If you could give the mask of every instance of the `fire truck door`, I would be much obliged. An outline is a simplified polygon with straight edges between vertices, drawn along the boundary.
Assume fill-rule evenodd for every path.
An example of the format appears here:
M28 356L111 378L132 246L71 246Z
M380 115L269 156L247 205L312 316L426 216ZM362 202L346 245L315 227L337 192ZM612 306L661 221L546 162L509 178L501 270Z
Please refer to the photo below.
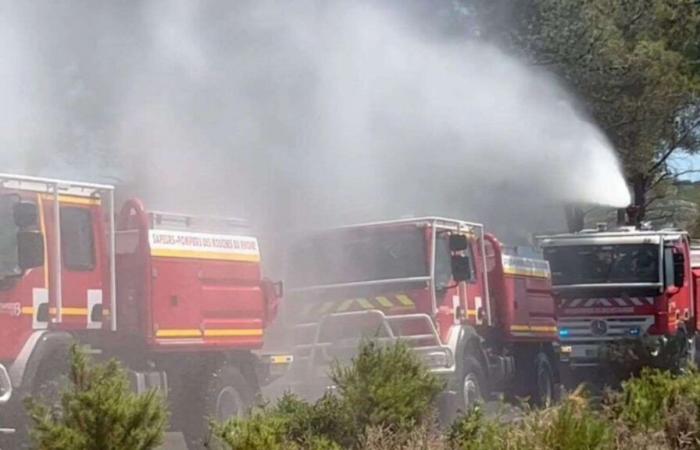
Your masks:
M465 305L459 294L458 290L454 285L452 274L451 259L448 234L438 234L435 245L435 291L437 307L446 306L452 311L454 321L459 322L464 312Z
M60 324L59 328L68 329L96 329L102 327L104 288L102 273L103 266L101 248L101 228L100 207L91 200L86 200L76 204L62 202L60 211L61 271L61 300L54 299L52 311L54 322Z

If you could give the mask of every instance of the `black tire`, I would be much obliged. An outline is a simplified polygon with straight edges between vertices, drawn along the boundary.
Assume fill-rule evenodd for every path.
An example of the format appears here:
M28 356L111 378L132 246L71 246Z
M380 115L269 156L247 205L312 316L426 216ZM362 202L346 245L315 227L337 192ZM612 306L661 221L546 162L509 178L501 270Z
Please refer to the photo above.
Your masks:
M230 363L225 363L209 377L201 402L198 414L194 412L190 414L182 430L190 450L208 448L212 438L210 428L212 422L222 423L232 418L245 416L255 399L256 394L255 390L237 367ZM187 411L192 409L192 405L179 405Z
M457 414L470 412L476 407L484 401L484 373L481 365L477 359L468 355L464 360L464 364L458 382L457 391L458 393Z
M555 401L557 397L557 387L555 384L554 372L548 356L544 352L540 352L535 356L534 367L534 381L532 385L530 395L531 403L535 406L545 408L551 406Z

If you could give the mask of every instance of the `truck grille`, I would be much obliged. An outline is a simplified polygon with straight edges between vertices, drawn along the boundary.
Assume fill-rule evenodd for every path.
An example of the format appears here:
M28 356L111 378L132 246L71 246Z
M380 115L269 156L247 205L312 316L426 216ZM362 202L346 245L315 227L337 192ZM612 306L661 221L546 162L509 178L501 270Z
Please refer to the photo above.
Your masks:
M590 317L581 317L560 319L558 324L560 339L562 343L572 344L578 342L596 342L627 338L635 338L646 334L650 326L654 324L654 316L631 316L622 318Z

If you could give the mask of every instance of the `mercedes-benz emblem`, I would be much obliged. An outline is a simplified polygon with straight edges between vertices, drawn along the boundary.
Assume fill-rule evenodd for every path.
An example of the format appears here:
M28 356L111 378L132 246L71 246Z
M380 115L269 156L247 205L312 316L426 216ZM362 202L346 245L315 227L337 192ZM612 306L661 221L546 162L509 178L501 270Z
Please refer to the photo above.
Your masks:
M602 336L606 334L607 334L608 328L606 321L602 320L593 320L590 326L592 334L596 336Z

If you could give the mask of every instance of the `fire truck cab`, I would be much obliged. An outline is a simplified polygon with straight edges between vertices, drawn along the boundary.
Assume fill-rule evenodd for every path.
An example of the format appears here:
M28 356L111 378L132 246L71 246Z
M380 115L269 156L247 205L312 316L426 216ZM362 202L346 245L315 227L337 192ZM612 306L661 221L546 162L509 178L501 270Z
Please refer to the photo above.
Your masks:
M685 357L694 359L698 309L697 288L691 266L690 241L687 233L676 230L651 231L625 227L610 232L601 228L597 230L542 237L540 241L544 255L552 267L553 286L557 303L559 335L562 346L569 354L568 361L572 368L596 367L600 362L601 349L608 342L645 337L656 337L661 341L674 336L682 336L687 343Z
M296 241L288 253L287 283L291 286L287 299L280 312L281 321L291 327L284 341L291 343L294 359L289 374L292 390L313 397L320 395L329 385L326 375L332 360L349 361L364 337L387 343L401 341L409 345L431 370L447 382L442 411L449 417L459 410L466 411L481 399L496 392L508 392L544 404L551 402L557 381L556 323L547 262L508 254L495 237L485 233L483 225L452 219L428 217L349 226L307 234Z
M282 286L262 278L258 242L240 221L148 211L140 200L128 200L117 216L112 186L0 174L0 424L8 434L14 431L20 440L26 435L26 417L21 400L27 396L49 397L56 379L67 372L68 350L74 342L86 346L99 358L118 358L128 370L134 390L141 392L156 388L165 394L173 409L173 427L184 432L189 443L200 446L207 432L207 416L221 419L244 412L265 380L271 358L257 354L263 343L264 330L274 317Z

